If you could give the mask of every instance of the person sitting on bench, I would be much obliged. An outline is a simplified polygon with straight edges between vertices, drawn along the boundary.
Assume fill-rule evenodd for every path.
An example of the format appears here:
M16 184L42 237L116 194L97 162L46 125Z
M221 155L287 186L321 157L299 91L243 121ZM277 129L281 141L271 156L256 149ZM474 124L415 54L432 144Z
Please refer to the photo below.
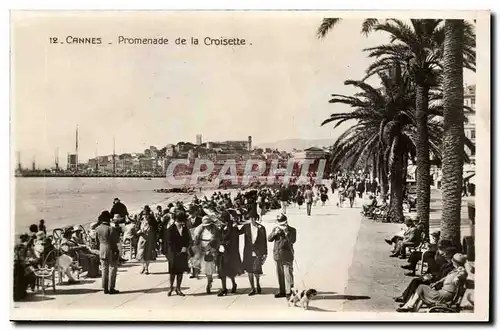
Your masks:
M421 229L419 229L411 219L406 219L405 223L408 227L404 235L404 238L396 243L396 247L394 253L389 257L395 257L400 256L398 257L402 259L406 259L406 248L411 247L415 247L419 245L421 240Z
M412 279L407 287L404 291L401 296L395 298L395 301L402 303L401 306L408 301L415 292L419 285L424 284L428 285L437 280L441 279L450 273L454 268L453 264L451 261L454 254L457 253L457 249L453 245L451 241L447 240L443 240L438 242L438 247L437 251L433 257L434 263L430 264L427 272L419 277L416 277Z
M415 276L415 272L417 264L422 260L422 262L426 262L428 266L428 270L430 270L434 267L435 261L435 256L438 250L438 244L440 236L440 231L437 231L430 234L430 241L423 244L422 250L416 250L411 253L408 259L408 264L400 267L410 271L404 275L411 276Z
M418 312L423 303L430 305L432 305L449 302L453 299L457 291L467 278L467 273L465 269L466 256L460 253L457 253L453 256L452 261L454 268L450 273L436 282L429 285L419 285L416 291L406 304L396 310L398 312Z

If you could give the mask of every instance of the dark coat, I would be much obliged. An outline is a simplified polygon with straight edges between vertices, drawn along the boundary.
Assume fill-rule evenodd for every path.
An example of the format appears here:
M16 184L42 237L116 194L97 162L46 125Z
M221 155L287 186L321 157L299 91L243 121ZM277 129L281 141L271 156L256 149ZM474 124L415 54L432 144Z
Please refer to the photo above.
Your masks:
M240 255L239 246L239 238L240 234L239 230L236 226L233 226L222 229L222 238L220 243L224 248L224 252L219 255L219 264L218 262L219 274L220 276L233 277L242 273L242 263Z
M118 202L114 204L113 205L110 211L111 217L112 217L116 214L120 215L121 217L125 217L129 214L127 208L123 203L119 202Z
M175 224L173 224L168 227L166 232L167 236L166 240L167 248L167 257L169 264L169 273L174 274L181 274L189 270L188 261L188 257L187 250L185 253L181 252L183 247L188 248L191 243L191 238L188 227L183 225L182 233L179 232Z
M255 243L256 244L252 243L251 230L251 224L246 224L240 229L240 233L244 234L243 266L243 269L248 272L253 272L254 268L254 261L252 253L253 251L257 257L262 260L265 255L266 257L268 253L266 236L267 238L266 230L264 226L258 223L258 228L257 237Z
M96 234L99 241L99 255L101 260L107 260L110 262L116 262L119 257L118 244L120 239L118 229L112 226L106 222L102 222L96 229Z
M289 190L287 188L283 187L281 187L279 193L279 197L280 201L288 201L289 199Z
M275 261L286 262L293 262L294 258L294 252L293 245L296 241L296 229L288 225L286 232L280 231L276 228L272 231L268 239L270 243L274 241L273 256Z

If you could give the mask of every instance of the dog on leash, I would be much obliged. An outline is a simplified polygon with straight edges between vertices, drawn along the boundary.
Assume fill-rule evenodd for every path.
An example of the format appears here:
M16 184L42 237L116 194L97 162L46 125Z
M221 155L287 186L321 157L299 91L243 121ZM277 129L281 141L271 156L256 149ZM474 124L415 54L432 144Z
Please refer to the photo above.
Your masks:
M301 308L302 307L304 310L308 310L310 300L318 294L317 290L313 289L310 289L299 291L296 289L292 289L290 299L289 297L288 304L289 308L291 305L295 306L299 303Z

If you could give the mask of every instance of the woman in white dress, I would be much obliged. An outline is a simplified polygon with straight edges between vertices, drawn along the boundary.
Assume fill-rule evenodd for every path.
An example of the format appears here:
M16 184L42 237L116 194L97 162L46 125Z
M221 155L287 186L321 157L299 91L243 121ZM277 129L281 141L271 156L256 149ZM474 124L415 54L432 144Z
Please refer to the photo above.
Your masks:
M210 295L213 281L213 276L216 272L218 250L220 245L220 228L216 225L214 217L208 216L204 216L202 220L202 224L195 229L193 239L193 245L199 253L197 257L199 260L201 268L201 272L206 275L207 279L206 293Z

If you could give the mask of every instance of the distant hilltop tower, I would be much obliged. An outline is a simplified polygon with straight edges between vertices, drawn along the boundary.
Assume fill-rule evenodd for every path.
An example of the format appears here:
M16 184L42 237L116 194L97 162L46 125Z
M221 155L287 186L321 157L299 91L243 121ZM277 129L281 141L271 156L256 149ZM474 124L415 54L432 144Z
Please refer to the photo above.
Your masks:
M248 136L248 150L251 151L252 151L252 136Z
M201 134L197 134L196 137L196 143L197 145L201 145L202 143L202 136Z

